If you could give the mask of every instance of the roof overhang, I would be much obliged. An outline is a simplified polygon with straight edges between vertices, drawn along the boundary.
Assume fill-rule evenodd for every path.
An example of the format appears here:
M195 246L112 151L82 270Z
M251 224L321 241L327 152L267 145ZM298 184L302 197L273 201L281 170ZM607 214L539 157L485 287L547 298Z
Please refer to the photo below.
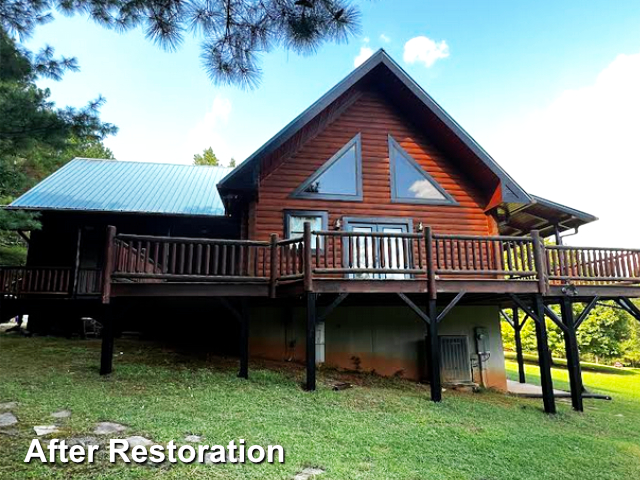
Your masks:
M548 237L557 233L578 228L599 219L595 216L534 195L530 195L532 202L527 204L506 203L498 207L499 229L501 234L508 235L524 235L534 230L539 230L543 237Z

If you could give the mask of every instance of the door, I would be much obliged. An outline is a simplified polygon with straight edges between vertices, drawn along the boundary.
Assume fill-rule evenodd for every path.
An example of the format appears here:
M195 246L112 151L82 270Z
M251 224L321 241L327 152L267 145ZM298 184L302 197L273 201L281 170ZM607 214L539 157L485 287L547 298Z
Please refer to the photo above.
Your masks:
M408 268L411 259L406 256L411 252L405 252L405 241L398 241L394 238L390 237L377 238L373 237L356 237L348 240L350 245L346 244L345 255L352 258L351 264L353 269L382 268L401 269ZM347 231L369 233L408 233L409 229L408 223L394 223L387 221L377 222L375 219L371 221L354 221L347 224ZM405 274L385 274L365 272L358 272L350 275L350 278L371 279L404 279L409 277Z

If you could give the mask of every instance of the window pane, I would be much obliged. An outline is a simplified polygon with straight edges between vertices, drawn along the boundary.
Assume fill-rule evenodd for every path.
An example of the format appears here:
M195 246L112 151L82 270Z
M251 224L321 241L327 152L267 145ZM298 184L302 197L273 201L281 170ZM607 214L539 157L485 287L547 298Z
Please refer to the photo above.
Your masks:
M312 231L322 230L322 216L297 216L291 215L289 218L289 227L288 238L302 238L304 230L304 223L309 221ZM312 234L312 247L315 248L316 242L316 236ZM322 247L322 237L320 243Z
M390 151L393 156L394 174L396 197L408 199L417 199L446 200L446 198L426 175L422 174L404 155L395 148Z
M357 195L357 162L356 145L353 145L336 161L325 171L304 189L304 193L312 193L336 195Z

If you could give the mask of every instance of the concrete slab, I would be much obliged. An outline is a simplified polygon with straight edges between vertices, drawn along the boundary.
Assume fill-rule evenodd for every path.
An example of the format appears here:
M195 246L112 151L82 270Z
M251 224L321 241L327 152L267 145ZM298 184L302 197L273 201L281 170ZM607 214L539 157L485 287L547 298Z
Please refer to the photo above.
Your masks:
M542 387L535 385L526 383L522 384L518 382L510 380L507 380L507 391L512 394L521 396L542 395ZM566 395L570 392L554 389L554 393L557 395Z

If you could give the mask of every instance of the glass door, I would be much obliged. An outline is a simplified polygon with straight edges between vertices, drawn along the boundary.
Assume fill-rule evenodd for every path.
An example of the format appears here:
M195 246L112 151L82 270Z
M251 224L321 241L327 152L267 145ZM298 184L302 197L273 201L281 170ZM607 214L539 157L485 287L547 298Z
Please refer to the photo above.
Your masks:
M348 240L351 244L345 244L345 253L348 261L350 255L351 261L351 268L358 269L376 268L397 269L407 268L405 245L404 240L393 237L352 237ZM408 224L382 222L378 223L373 221L351 222L348 226L348 231L368 233L408 233ZM405 274L385 274L365 272L357 272L350 275L350 278L369 279L404 279L409 277Z

